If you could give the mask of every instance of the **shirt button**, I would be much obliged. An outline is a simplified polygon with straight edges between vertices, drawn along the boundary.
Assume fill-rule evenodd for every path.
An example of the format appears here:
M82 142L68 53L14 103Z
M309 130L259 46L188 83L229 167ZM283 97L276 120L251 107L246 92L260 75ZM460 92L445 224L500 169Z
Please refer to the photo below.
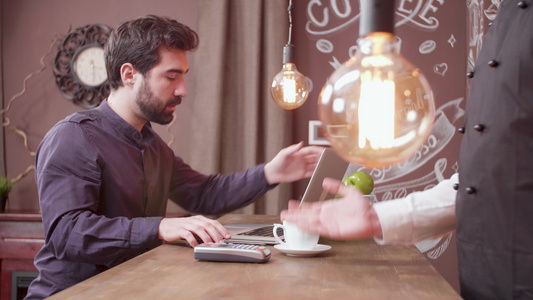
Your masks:
M474 129L479 132L482 132L484 130L485 126L481 124L478 124L474 126Z
M466 193L469 194L474 194L476 191L474 187L468 187L466 188L465 189Z
M467 73L467 77L471 79L472 78L474 77L474 72L472 71Z
M524 1L520 1L517 5L519 8L524 9L528 7L528 6L527 2Z
M496 60L492 60L490 61L489 61L488 65L493 68L497 67L499 64Z
M459 184L458 183L454 183L453 185L453 189L456 190L460 189L459 188Z
M465 127L459 127L457 130L459 133L464 134L465 132Z

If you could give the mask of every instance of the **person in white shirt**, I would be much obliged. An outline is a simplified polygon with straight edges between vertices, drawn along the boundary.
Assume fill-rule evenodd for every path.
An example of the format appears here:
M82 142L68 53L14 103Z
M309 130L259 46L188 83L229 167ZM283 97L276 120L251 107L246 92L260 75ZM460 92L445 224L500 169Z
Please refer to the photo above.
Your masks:
M330 178L324 180L323 186L329 193L343 196L338 199L307 204L294 199L289 202L289 209L281 212L281 219L296 223L301 229L334 239L363 239L374 238L380 245L388 244L415 243L422 240L447 234L455 229L455 199L457 191L453 187L459 181L457 172L449 179L441 182L436 186L426 191L409 194L406 198L390 201L378 202L371 206L366 198L356 189L345 185L341 182Z

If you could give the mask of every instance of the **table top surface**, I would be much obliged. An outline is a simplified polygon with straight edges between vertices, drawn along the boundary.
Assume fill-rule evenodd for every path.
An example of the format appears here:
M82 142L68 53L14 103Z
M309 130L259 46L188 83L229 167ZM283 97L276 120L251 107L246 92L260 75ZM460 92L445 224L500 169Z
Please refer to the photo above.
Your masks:
M380 246L373 241L334 241L321 238L319 243L330 245L331 249L313 257L300 257L288 256L273 247L269 246L272 255L269 261L263 264L245 263L206 262L195 260L193 249L184 243L165 244L78 284L53 296L48 299L148 299L152 297L156 299L238 299L242 298L267 299L461 299L454 289L431 265L415 246L408 245ZM224 224L235 223L262 223L266 224L279 223L279 216L245 215L226 215L219 220Z

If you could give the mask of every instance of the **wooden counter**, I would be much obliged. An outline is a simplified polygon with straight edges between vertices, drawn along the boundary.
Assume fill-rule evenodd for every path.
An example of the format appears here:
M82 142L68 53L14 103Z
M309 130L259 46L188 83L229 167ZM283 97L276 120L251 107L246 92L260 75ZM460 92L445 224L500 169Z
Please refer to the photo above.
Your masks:
M65 299L246 299L324 299L328 300L351 299L462 299L455 291L414 246L379 246L374 241L344 242L321 239L319 243L331 245L332 249L314 257L290 257L269 246L273 257L265 264L201 262L193 259L193 249L183 243L163 245L48 298L52 300ZM278 223L280 218L273 216L226 215L219 220L224 224L239 222Z

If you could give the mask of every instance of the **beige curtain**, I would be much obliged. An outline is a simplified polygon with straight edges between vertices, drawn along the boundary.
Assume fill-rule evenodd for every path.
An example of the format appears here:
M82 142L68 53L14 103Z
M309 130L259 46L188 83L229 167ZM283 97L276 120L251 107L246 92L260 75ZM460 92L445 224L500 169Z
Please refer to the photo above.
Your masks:
M191 126L193 133L191 140L190 163L192 167L205 173L221 173L225 174L244 170L254 165L269 161L284 147L290 145L292 138L292 124L291 113L276 106L270 97L269 89L272 78L282 68L282 51L288 37L288 16L287 12L288 0L198 0L198 33L200 37L200 46L194 55L194 77L193 113ZM240 210L236 213L255 214L278 214L284 208L291 194L291 184L281 184L256 203Z

